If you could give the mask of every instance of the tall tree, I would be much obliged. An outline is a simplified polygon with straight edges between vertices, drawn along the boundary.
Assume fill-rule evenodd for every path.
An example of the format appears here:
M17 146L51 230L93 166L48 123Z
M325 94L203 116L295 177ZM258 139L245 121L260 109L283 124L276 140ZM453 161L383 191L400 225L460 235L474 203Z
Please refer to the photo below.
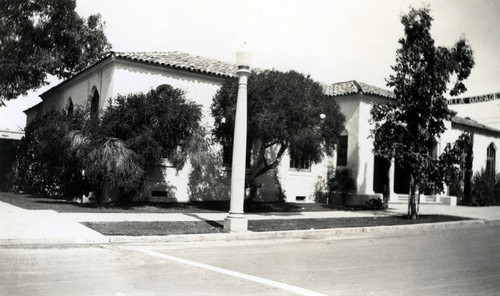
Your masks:
M110 46L103 31L103 23L99 15L92 15L86 19L79 16L75 11L76 4L74 0L0 0L0 106L6 100L13 99L47 83L47 75L54 75L60 78L67 78L101 59L106 52L110 50Z
M323 94L322 86L310 78L294 71L284 73L276 70L268 70L259 72L253 72L248 81L248 123L247 141L248 171L246 185L251 188L251 198L255 196L256 178L277 167L286 151L289 150L291 158L309 161L315 163L321 161L324 155L332 152L344 127L345 119L335 101ZM228 80L219 90L216 94L211 108L215 121L214 135L217 141L226 146L231 146L234 129L234 122L238 84L238 80Z
M468 77L474 64L473 51L465 39L461 38L452 48L436 47L430 33L431 26L433 19L430 14L430 9L426 7L419 9L410 8L408 14L402 16L401 21L404 27L405 37L399 40L400 45L396 53L396 64L391 68L394 72L387 81L387 85L394 89L395 99L392 103L375 105L371 112L375 127L372 131L374 138L374 150L376 154L388 160L394 159L410 173L410 193L408 213L411 218L416 219L418 214L416 203L419 187L427 183L431 171L439 167L437 159L432 157L432 151L435 147L435 141L445 130L444 120L451 120L452 113L447 106L447 99L443 96L448 90L448 85L452 82L449 91L450 96L455 96L467 90L463 82Z

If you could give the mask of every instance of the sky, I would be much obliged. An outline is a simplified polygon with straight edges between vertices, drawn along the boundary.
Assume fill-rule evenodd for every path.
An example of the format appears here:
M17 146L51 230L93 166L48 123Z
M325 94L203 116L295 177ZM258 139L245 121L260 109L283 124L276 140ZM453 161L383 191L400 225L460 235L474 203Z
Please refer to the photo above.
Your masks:
M399 39L403 37L403 27L400 22L401 15L408 12L410 6L417 8L429 5L434 20L431 32L435 40L436 45L450 47L461 37L466 37L473 48L476 64L466 84L468 91L463 96L481 95L500 91L500 60L498 56L500 45L500 0L435 0L423 1L401 0L245 0L77 0L77 12L82 16L100 13L106 24L105 33L114 51L179 51L234 62L236 53L244 42L253 54L253 66L261 68L273 68L284 71L292 69L311 76L315 80L327 83L356 80L387 89L385 80L392 72L391 67L395 62L395 55ZM0 129L18 130L24 128L25 117L22 111L40 102L38 95L59 82L51 78L52 84L8 103L8 107L0 107Z

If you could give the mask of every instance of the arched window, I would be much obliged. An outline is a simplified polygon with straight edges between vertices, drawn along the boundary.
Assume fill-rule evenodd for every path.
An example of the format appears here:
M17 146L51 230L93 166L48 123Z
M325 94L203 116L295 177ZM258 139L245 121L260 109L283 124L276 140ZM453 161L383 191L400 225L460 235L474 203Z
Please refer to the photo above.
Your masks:
M496 155L496 148L493 142L488 146L487 150L486 165L486 172L488 175L489 176L493 178L495 176L495 172L496 168L495 169Z
M73 115L74 108L74 104L73 104L71 96L70 98L69 96L67 106L66 108L67 114L71 116L72 115Z
M90 114L91 118L96 118L98 117L99 109L99 98L100 100L99 94L95 86L92 89L90 99L89 97L90 105Z
M156 89L157 92L159 93L166 90L171 89L172 89L172 86L168 84L163 84L159 86Z

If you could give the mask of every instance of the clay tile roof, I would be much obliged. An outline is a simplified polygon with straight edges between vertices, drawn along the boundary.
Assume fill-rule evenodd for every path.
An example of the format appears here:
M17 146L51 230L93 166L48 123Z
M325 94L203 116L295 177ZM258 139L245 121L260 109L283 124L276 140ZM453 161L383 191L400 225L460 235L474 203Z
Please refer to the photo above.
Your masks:
M457 116L453 116L450 121L454 124L470 127L483 130L486 130L500 135L500 130L498 130L489 126L480 123L467 117L465 118Z
M369 94L386 98L396 98L393 92L374 86L361 82L352 80L350 81L342 82L330 84L323 84L323 88L326 95L333 96L341 96L360 93Z
M112 54L114 57L128 60L137 61L184 70L223 77L236 77L237 66L235 64L214 59L180 52L113 52Z

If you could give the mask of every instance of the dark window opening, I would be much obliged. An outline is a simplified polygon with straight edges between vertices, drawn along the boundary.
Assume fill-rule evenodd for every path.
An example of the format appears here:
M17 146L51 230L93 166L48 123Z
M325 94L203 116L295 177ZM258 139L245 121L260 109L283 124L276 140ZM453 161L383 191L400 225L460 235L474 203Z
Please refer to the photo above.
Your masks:
M161 197L168 197L168 192L166 191L152 191L151 194L151 196L156 197L156 196Z
M71 96L68 100L67 113L70 116L72 116L74 111L74 105L72 101Z
M97 90L94 90L93 96L91 98L90 112L91 118L93 118L94 119L98 117L99 109L99 92L98 94Z
M304 171L310 171L311 169L311 160L299 159L290 158L290 168L291 170Z
M337 166L347 166L348 144L348 135L344 135L339 138L339 142L337 146Z

